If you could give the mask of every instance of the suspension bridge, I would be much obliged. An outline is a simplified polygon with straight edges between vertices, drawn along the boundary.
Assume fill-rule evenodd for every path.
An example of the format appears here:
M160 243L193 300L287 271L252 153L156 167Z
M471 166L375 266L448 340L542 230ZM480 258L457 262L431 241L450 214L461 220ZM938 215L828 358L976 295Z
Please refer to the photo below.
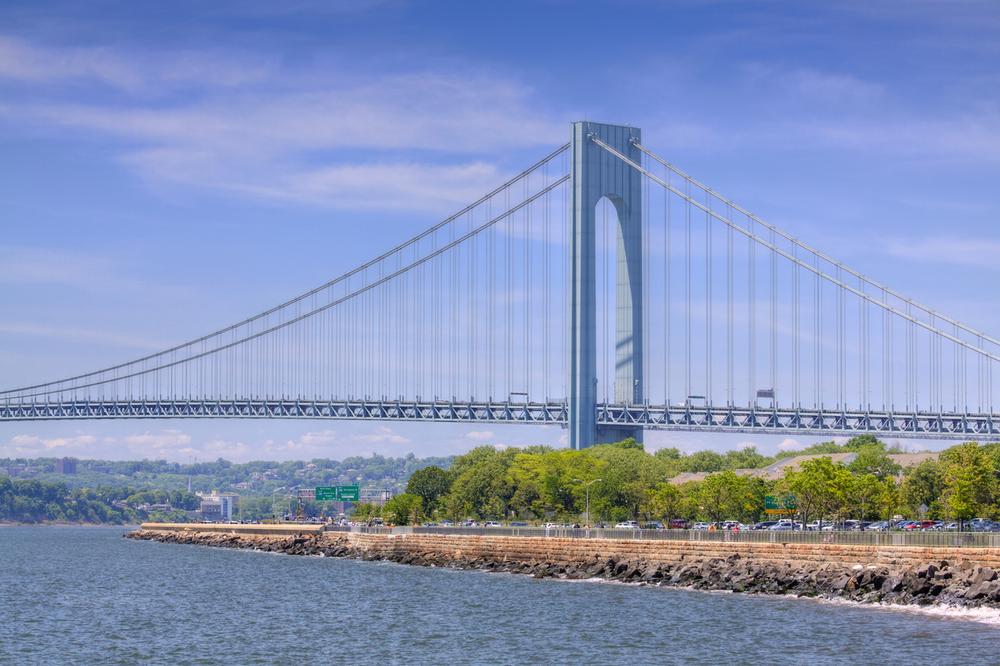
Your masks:
M579 121L572 125L571 140L462 210L341 276L247 319L154 354L62 379L0 391L0 421L71 419L198 418L283 418L555 424L567 427L574 449L642 434L645 429L823 435L881 434L907 437L1000 440L1000 415L994 412L993 368L1000 360L1000 342L849 267L752 214L644 146L638 128Z

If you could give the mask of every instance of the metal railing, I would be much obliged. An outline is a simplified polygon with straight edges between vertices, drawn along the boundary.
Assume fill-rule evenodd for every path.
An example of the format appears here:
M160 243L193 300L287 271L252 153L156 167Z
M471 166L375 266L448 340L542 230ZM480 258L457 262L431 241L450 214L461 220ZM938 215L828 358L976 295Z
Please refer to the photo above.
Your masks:
M327 531L369 534L396 535L417 534L421 535L525 537L673 541L712 543L819 544L896 547L933 547L1000 548L1000 533L939 531L902 532L897 531L800 531L742 530L737 532L725 530L689 530L675 529L653 530L593 528L497 527L435 527L413 526L385 527L369 526L327 526Z

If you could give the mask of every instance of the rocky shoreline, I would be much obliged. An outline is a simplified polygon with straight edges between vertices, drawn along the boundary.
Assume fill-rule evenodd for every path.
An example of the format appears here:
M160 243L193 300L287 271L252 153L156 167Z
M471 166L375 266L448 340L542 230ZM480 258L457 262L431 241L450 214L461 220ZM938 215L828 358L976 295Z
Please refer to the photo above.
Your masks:
M654 563L636 559L596 556L570 565L494 557L467 557L457 553L368 548L354 542L349 535L332 533L305 536L277 537L198 532L166 532L141 529L124 534L126 538L170 543L257 550L289 554L390 561L409 565L443 567L530 575L537 578L598 579L645 585L684 587L696 589L848 600L857 602L908 605L936 605L969 608L987 607L1000 609L1000 575L992 568L962 561L941 560L912 565L897 566L826 563L816 566L799 562L760 561L734 553L726 558L691 556L679 562Z

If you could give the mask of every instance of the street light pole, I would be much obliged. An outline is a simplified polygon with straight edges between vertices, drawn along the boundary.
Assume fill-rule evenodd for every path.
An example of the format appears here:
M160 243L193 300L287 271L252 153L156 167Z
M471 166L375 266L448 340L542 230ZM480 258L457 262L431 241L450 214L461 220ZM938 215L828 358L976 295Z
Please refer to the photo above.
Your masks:
M590 481L585 484L586 510L586 524L589 529L590 523L590 512L589 493L589 489L592 484L603 480L599 478ZM583 483L583 481L579 479L572 480L577 483Z
M277 517L275 509L275 494L278 492L286 489L285 487L281 487L272 491L272 500L271 504L272 512L272 516L274 520L277 520Z

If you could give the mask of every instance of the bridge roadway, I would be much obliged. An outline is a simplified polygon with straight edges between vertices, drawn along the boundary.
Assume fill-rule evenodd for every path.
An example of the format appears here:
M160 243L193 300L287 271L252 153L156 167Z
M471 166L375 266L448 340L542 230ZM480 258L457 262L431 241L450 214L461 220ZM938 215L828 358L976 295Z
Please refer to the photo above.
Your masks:
M0 422L83 419L134 418L245 418L308 419L547 424L567 426L568 407L565 401L519 403L515 402L404 401L357 399L331 401L281 398L275 399L201 400L191 399L127 400L87 400L52 402L7 402L0 405ZM601 426L639 426L646 429L751 433L780 433L821 436L851 436L864 433L915 438L990 441L1000 441L1000 415L980 414L867 411L829 411L801 408L774 408L698 405L601 404L597 405L596 421Z

